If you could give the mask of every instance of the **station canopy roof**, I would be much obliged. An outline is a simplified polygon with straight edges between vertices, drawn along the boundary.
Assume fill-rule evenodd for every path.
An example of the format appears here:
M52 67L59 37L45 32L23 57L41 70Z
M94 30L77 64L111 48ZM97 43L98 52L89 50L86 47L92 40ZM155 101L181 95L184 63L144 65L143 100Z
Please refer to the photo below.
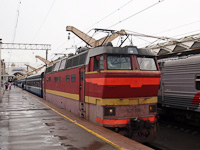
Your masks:
M158 43L153 45L149 45L144 48L149 49L156 53L158 57L158 59L166 58L170 57L181 56L193 54L200 54L200 33L198 34L196 34L188 36L178 39L167 39L167 41L162 43Z

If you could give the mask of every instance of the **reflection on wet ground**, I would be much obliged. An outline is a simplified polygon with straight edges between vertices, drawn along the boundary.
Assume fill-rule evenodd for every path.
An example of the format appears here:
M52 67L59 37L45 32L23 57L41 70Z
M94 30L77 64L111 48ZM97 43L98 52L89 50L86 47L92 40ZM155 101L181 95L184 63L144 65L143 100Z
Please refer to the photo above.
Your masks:
M31 96L23 92L18 88L14 88L10 91L6 91L1 102L0 100L0 149L5 150L28 150L32 149L55 150L64 150L62 149L73 150L79 149L88 150L111 150L115 148L109 144L93 135L71 122L61 117L53 111L40 103Z

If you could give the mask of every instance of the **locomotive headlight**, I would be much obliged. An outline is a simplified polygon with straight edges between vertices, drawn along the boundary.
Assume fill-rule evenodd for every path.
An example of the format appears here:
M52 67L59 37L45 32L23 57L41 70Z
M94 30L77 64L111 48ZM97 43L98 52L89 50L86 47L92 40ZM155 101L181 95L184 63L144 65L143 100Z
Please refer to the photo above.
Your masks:
M104 110L104 116L114 116L115 114L115 107L105 107Z
M149 105L149 112L156 112L156 105Z

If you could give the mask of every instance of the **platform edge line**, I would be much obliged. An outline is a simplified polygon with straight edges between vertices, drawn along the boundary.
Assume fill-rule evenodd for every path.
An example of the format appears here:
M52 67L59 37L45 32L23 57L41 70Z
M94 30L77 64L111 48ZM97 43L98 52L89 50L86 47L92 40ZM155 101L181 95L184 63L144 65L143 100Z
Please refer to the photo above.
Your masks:
M127 150L123 148L122 148L116 144L114 143L102 136L97 133L96 133L82 125L71 119L63 114L59 112L53 108L37 99L37 101L38 101L42 104L49 108L55 112L68 120L82 128L92 134L101 139L107 143L108 143L116 148L120 150Z

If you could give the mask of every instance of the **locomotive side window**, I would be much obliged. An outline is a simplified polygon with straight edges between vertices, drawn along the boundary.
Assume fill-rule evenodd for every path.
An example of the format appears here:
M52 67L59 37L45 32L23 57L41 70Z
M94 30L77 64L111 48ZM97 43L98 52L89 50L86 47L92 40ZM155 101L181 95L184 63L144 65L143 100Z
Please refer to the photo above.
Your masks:
M60 65L60 61L56 63L54 69L54 71L58 71Z
M54 69L52 68L56 65L52 66L51 66L45 69L47 70L45 72L46 74L49 73L53 72Z
M81 72L81 76L79 77L81 77L81 81L83 81L84 75L83 77L83 72Z
M72 67L73 60L71 59L69 59L67 63L66 68Z
M102 56L100 56L100 70L104 70L104 57Z
M92 70L97 71L98 69L98 64L99 62L95 56L94 58L94 69Z
M153 71L157 70L156 64L154 59L152 58L141 57L137 57L138 65L139 63L140 70L149 70Z
M129 70L133 69L131 67L131 58L128 56L124 56L121 55L117 56L107 56L107 68L110 70Z
M49 72L53 72L54 68L54 65L49 68Z
M79 62L79 57L77 56L78 57L74 57L73 60L73 67L76 66L78 66Z
M196 76L196 89L199 90L200 90L200 76Z
M66 75L66 82L70 82L70 75Z
M83 53L85 54L80 55L79 61L79 65L80 65L84 64L86 59L87 53Z
M47 68L46 67L45 74L49 73L49 68Z
M60 82L60 76L56 79L58 79L58 82Z
M71 81L74 82L75 82L75 74L72 74L71 77Z
M64 59L63 61L62 59L59 70L63 70L65 67L66 59Z

